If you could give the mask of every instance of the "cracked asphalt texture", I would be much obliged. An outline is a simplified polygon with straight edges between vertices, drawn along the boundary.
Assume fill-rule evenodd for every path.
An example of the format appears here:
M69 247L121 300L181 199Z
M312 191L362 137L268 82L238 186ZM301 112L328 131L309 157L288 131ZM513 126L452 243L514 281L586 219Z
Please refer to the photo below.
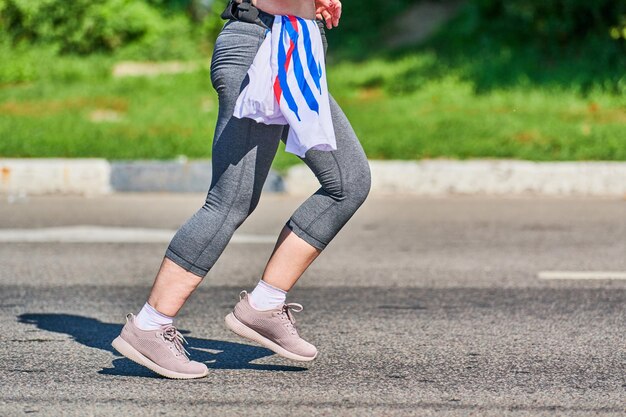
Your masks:
M232 243L181 312L177 323L186 333L192 358L206 362L210 369L209 377L191 381L166 380L114 353L109 343L121 330L124 314L141 308L165 251L166 243L0 243L0 315L4 332L0 340L0 415L137 415L382 416L426 415L459 416L622 416L626 414L626 280L538 280L537 273L544 270L599 271L626 271L626 200L547 199L431 198L371 196L304 275L288 299L305 305L297 320L301 333L321 350L318 359L309 366L283 359L228 332L222 322L243 289L253 288L274 245L266 243ZM74 225L95 225L176 229L203 203L204 194L117 194L103 197L30 197L9 203L5 196L0 202L0 228L31 228ZM284 222L304 198L267 194L238 232L277 236Z

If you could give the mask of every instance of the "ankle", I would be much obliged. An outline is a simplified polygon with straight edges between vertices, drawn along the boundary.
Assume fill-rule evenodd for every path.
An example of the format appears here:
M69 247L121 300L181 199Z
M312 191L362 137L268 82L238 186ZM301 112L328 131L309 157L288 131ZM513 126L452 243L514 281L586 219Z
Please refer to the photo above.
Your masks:
M269 310L279 308L286 300L287 291L275 287L262 280L261 280L250 294L248 299L250 304L254 309L263 311L264 310Z
M140 311L135 317L134 322L136 326L142 330L155 330L165 325L169 325L173 324L174 317L164 314L160 312L153 307L147 302L146 302Z

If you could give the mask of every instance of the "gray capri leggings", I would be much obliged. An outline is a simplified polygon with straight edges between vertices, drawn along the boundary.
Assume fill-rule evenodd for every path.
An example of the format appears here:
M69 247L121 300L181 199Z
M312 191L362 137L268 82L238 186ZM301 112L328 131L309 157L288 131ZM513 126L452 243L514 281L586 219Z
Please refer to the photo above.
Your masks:
M201 277L205 276L220 256L236 230L255 209L259 201L262 188L281 140L286 141L289 125L265 125L248 118L239 119L232 116L238 95L248 81L247 72L265 36L265 29L258 25L231 19L226 22L216 41L211 64L211 82L219 97L218 117L212 147L212 179L204 205L185 222L173 237L164 255L185 269ZM370 167L360 142L342 110L331 95L330 104L337 144L337 151L309 150L302 159L319 180L321 187L298 207L286 224L295 234L316 248L323 250L363 203L369 193L371 181ZM327 45L322 21L318 21L326 54ZM267 21L268 14L261 13L262 21Z

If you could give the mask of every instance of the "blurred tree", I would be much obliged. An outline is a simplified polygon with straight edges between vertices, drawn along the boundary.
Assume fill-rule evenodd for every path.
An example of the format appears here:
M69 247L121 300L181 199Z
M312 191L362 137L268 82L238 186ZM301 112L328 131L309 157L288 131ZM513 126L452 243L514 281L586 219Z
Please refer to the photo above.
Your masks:
M461 35L495 39L509 43L531 43L535 46L550 48L557 48L578 43L593 37L605 42L611 42L611 38L624 40L626 36L626 0L467 0L465 7L461 10L462 19L456 21L457 28L443 28L453 30ZM343 13L341 21L341 29L328 31L329 39L333 40L333 49L352 57L367 56L374 46L382 46L384 35L394 26L394 16L414 4L429 1L444 2L452 2L456 0L389 0L382 2L378 0L343 0Z
M76 0L69 2L61 0L0 0L0 40L10 40L14 45L20 43L54 45L61 53L72 53L85 54L104 51L115 51L130 45L132 53L139 53L139 57L174 57L175 51L166 52L170 45L188 49L191 42L211 45L224 23L219 16L227 0ZM189 51L184 51L178 55L189 55Z
M476 17L467 28L469 32L496 33L511 41L526 42L531 41L540 44L557 46L571 44L595 36L609 40L611 29L619 27L624 28L624 20L626 16L626 1L606 0L544 0L540 1L530 0L474 0L470 4Z
M100 50L114 50L126 44L134 42L159 31L161 26L167 23L155 8L143 1L123 0L74 0L70 2L59 0L0 0L0 23L2 30L15 42L35 42L56 44L62 52L88 53Z
M115 51L128 45L135 45L136 52L144 48L145 44L160 38L194 39L211 44L224 22L218 17L227 0L0 0L0 37L11 40L14 44L19 42L53 44L62 52L86 54L101 51ZM485 48L498 44L517 45L535 48L556 57L562 48L574 50L583 42L590 50L600 51L605 62L614 61L616 54L625 52L626 28L626 0L468 0L458 19L443 29L456 36L462 43L481 42ZM327 31L333 55L366 58L378 47L383 46L386 33L393 27L396 16L413 4L426 1L447 2L456 0L343 0L344 8L340 28ZM172 42L161 41L161 46L155 50L166 51ZM167 52L157 52L155 56L167 56Z

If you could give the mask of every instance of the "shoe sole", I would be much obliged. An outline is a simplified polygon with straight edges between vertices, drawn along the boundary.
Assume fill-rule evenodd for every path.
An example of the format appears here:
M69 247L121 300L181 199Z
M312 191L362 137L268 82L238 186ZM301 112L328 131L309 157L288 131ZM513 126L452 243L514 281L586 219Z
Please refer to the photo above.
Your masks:
M311 357L302 356L289 351L242 323L235 317L232 312L225 317L225 324L234 333L242 337L255 342L271 350L280 356L297 361L307 362L312 361L317 357L317 353Z
M191 379L204 377L208 375L208 368L203 374L185 374L169 370L160 366L139 352L127 342L119 336L112 342L112 347L125 357L138 364L146 367L156 373L164 377L174 379Z

